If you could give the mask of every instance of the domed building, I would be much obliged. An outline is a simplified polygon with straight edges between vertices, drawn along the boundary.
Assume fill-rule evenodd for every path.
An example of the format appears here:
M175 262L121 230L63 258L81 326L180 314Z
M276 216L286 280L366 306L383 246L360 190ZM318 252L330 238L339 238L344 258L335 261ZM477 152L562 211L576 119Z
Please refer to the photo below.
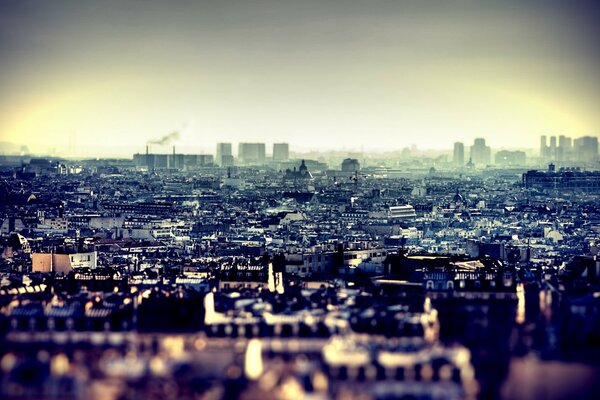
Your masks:
M302 160L299 169L294 168L293 170L287 169L284 176L284 180L310 180L314 178L311 173L308 169L305 163L305 160Z

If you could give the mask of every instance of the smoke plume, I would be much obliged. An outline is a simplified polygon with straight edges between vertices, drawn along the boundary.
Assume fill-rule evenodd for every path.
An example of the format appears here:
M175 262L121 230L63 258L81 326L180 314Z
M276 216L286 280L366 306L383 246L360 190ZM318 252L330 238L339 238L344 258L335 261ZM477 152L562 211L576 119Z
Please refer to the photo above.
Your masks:
M152 140L150 140L146 143L149 145L167 145L179 139L180 135L181 134L177 131L173 131L168 134L165 135L160 138Z

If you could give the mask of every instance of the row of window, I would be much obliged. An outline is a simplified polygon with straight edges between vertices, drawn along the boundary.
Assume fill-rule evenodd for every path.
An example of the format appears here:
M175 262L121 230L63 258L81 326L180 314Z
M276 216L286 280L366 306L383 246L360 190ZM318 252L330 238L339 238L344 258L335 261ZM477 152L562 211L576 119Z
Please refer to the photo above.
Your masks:
M71 262L74 262L75 261L75 257L73 256L70 257ZM91 255L87 255L87 261L91 261ZM78 261L80 262L82 261L81 256Z

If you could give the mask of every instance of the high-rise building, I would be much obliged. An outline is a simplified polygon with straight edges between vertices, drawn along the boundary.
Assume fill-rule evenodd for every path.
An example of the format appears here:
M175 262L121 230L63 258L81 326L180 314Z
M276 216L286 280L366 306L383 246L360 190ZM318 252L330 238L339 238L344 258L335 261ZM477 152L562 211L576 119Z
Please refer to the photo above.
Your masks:
M470 156L472 161L475 165L482 166L489 165L491 162L491 148L485 144L485 139L481 138L476 138L473 144L470 149Z
M540 144L540 151L539 155L542 160L546 160L547 158L547 139L546 135L542 135L541 137Z
M455 165L460 167L465 165L465 161L464 154L464 144L461 142L455 142L454 144L453 157L453 161Z
M276 161L287 161L289 158L289 144L287 143L274 143L273 146L273 160Z
M560 135L559 138L557 154L557 161L568 161L571 159L572 149L572 139L563 135Z
M265 143L239 143L238 148L238 157L240 161L244 164L264 164L265 160Z
M548 155L550 159L554 161L557 160L558 151L557 140L556 136L551 136L550 138L550 142L548 150Z
M590 136L584 136L574 140L573 152L574 152L576 160L583 163L595 163L598 159L598 138Z
M232 144L230 143L217 143L216 156L216 163L222 166L225 166L223 162L223 158L226 157L225 158L228 162L231 156L232 158Z

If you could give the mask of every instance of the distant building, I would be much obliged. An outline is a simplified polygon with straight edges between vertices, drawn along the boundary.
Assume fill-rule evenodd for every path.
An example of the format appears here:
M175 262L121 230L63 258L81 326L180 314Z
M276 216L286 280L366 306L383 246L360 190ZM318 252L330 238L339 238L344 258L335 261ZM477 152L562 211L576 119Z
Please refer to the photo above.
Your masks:
M287 161L289 158L289 144L287 143L274 143L273 146L273 160L276 161Z
M558 137L558 143L556 136L550 136L548 145L546 141L548 136L541 136L540 149L540 158L542 162L567 161L572 161L572 144L571 138L562 135Z
M264 164L265 160L265 143L239 143L238 148L238 157L241 163L246 164Z
M584 136L574 140L574 151L576 160L580 162L587 163L594 163L598 161L598 138L590 136Z
M230 167L234 165L234 159L233 155L225 155L221 156L221 166L226 167Z
M169 169L174 170L195 169L193 168L211 165L214 161L212 155L202 154L177 154L174 146L172 154L155 154L147 152L144 154L137 153L133 155L133 162L137 167L144 168L148 171L165 170Z
M305 160L302 160L299 168L296 170L295 166L293 170L287 169L284 176L284 180L309 180L314 178L311 173L308 169L305 163Z
M470 156L473 163L477 166L483 166L491 164L491 148L486 145L485 139L481 138L476 138L474 142L470 149Z
M389 217L392 218L408 218L415 217L416 213L414 207L411 205L401 205L397 206L390 206L389 209Z
M600 171L582 171L578 169L568 168L563 168L558 171L555 170L554 164L550 164L547 171L531 170L523 174L522 182L524 187L529 188L535 188L547 190L577 190L587 192L600 192Z
M114 202L106 201L100 203L100 208L106 211L124 215L172 215L174 209L173 204L169 203L147 202Z
M341 165L341 171L344 172L356 172L360 170L360 164L358 160L356 159L350 158L346 158L348 159L344 159Z
M495 158L495 164L503 166L512 166L517 165L521 166L526 164L526 153L523 151L510 151L504 150L496 153Z
M230 166L233 164L227 165L223 162L226 160L227 162L231 161L229 157L233 158L232 148L232 144L230 143L217 143L216 156L216 163L221 166Z
M185 169L193 169L199 167L207 166L213 164L214 160L213 155L207 154L185 154L184 157L184 165Z
M464 144L461 142L456 142L454 143L453 156L453 163L457 166L464 166L465 162L464 151Z
M551 160L555 161L557 158L558 149L556 136L551 136L550 139L550 144L547 150L547 153L550 159Z
M561 162L564 161L568 161L572 159L572 139L563 135L559 136L559 141L557 157L557 161Z
M26 164L22 167L22 171L27 173L31 173L37 175L44 175L55 174L59 172L60 163L55 160L46 159L42 158L32 158L28 164Z
M547 155L547 139L546 135L542 135L540 138L540 148L539 153L540 157L542 160L543 161L547 160L548 156Z

